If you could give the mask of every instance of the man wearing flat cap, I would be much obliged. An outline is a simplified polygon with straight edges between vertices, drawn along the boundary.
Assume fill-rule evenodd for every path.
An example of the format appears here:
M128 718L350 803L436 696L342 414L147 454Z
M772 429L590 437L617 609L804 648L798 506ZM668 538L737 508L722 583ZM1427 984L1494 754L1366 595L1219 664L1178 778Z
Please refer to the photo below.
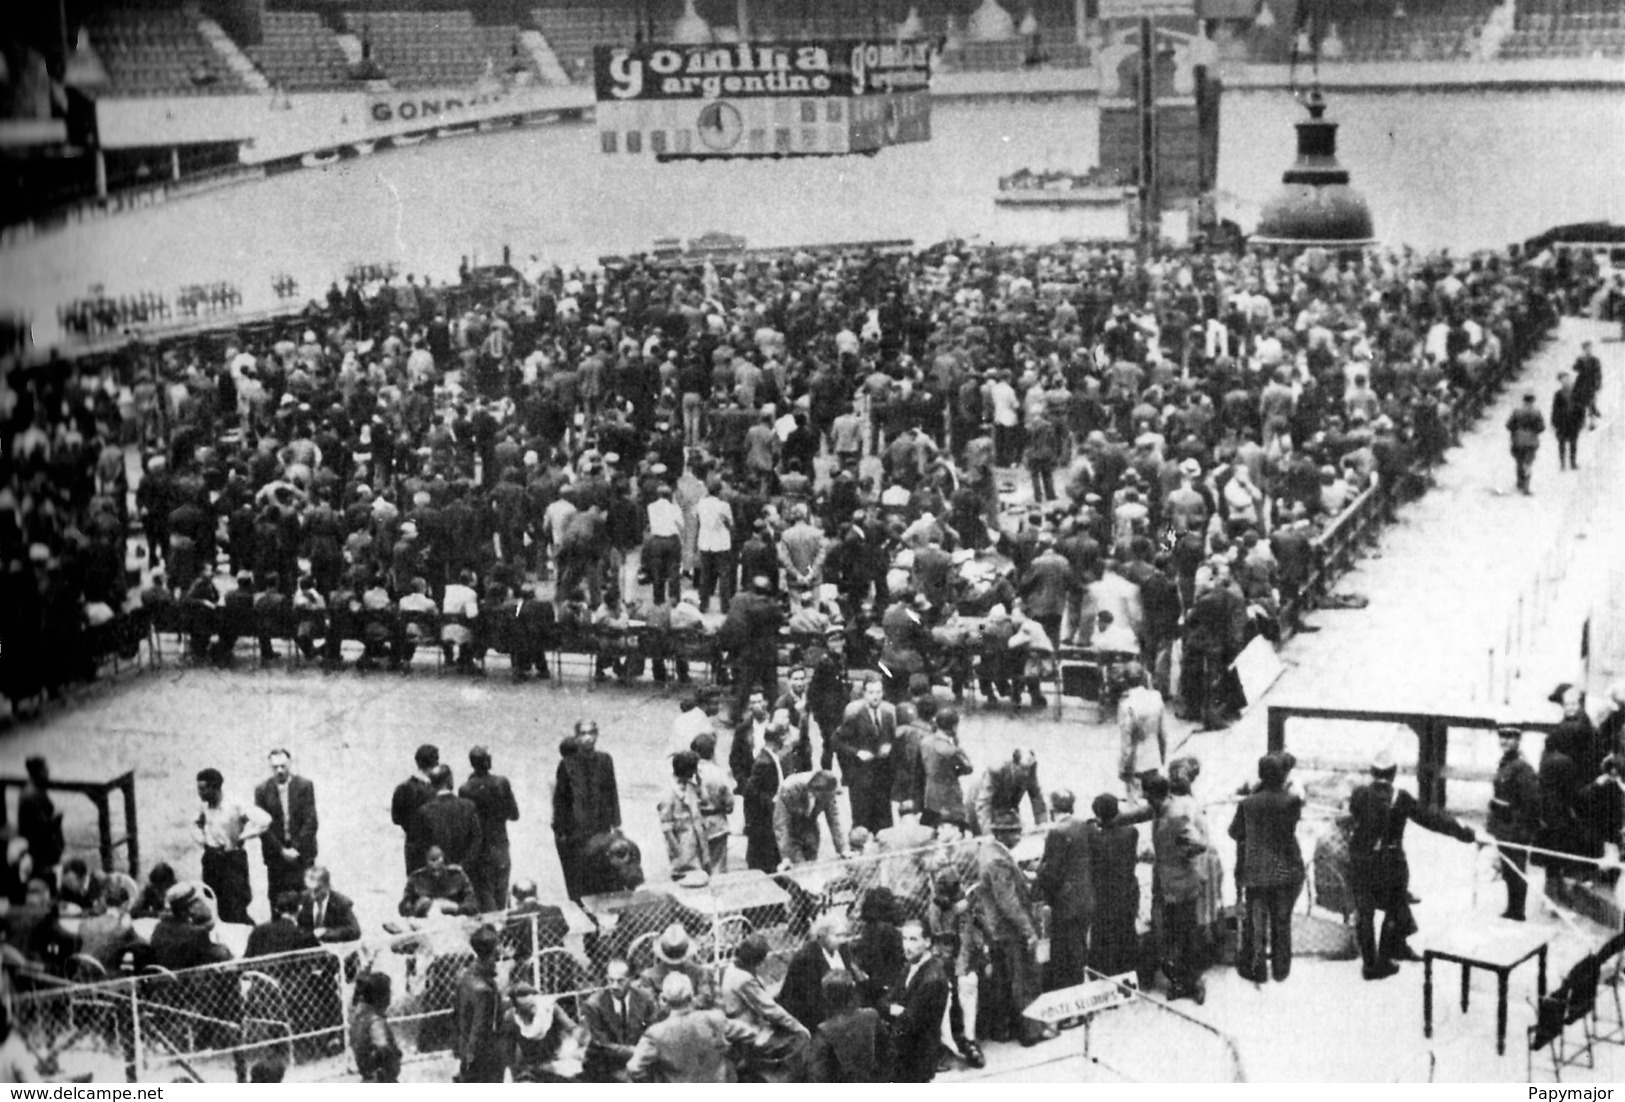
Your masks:
M1516 921L1524 921L1528 884L1529 846L1534 843L1541 824L1540 787L1535 771L1520 752L1521 729L1504 725L1497 732L1502 753L1494 781L1486 831L1499 842L1509 843L1498 848L1507 895L1507 906L1501 917Z

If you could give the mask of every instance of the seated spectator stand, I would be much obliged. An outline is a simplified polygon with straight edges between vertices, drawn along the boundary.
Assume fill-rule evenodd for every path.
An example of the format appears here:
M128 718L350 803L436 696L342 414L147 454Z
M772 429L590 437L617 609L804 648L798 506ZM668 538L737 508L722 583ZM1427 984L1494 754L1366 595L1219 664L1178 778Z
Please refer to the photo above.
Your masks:
M103 872L116 870L115 855L118 848L123 846L127 862L125 871L134 878L140 878L139 848L134 771L128 771L105 782L59 780L54 778L47 782L47 790L55 792L71 792L86 796L95 805L97 813L99 848ZM124 813L124 834L115 837L109 805L111 793L121 793ZM0 776L0 799L4 798L6 790L13 788L21 789L30 783L26 778Z
M342 90L350 87L349 65L336 39L317 12L309 11L264 11L262 18L263 37L258 44L247 47L245 52L274 87L289 91Z

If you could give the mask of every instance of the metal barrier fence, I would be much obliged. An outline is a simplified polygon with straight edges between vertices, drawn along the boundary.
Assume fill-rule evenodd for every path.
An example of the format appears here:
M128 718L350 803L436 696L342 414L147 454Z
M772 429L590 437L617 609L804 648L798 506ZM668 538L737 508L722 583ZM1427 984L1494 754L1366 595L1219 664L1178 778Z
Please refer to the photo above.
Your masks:
M1143 991L1131 990L1121 1006L1093 1017L1086 1027L1085 1054L1091 1062L1124 1079L1139 1082L1195 1082L1218 1083L1247 1081L1238 1045L1229 1034ZM1109 978L1089 968L1089 979L1098 980Z
M852 912L879 887L893 893L892 920L925 919L933 875L945 866L959 869L967 884L974 882L978 847L996 842L971 840L953 845L861 855L847 860L801 866L773 876L751 872L720 876L704 887L646 886L642 891L584 899L584 909L547 907L473 919L444 917L401 934L173 972L152 968L133 976L106 978L93 963L83 959L75 983L22 992L15 1003L17 1025L30 1049L55 1056L65 1073L108 1079L231 1081L258 1060L282 1063L304 1079L337 1078L350 1072L347 1027L356 976L371 969L392 976L393 1001L388 1016L407 1061L447 1058L452 1047L454 994L458 976L473 959L468 936L484 920L501 931L498 983L526 980L575 1011L579 1000L601 988L605 965L615 956L628 960L635 975L654 967L658 943L668 930L686 940L689 965L714 985L742 939L753 932L767 938L771 955L761 974L774 984L819 917L829 911Z

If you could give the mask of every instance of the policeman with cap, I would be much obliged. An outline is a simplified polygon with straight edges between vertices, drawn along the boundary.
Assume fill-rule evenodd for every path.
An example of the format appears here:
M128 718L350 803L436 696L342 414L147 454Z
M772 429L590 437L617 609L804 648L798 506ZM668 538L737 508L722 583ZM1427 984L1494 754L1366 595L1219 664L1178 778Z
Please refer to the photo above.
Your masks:
M1349 805L1353 826L1350 844L1350 882L1356 914L1356 932L1363 964L1362 976L1368 980L1381 980L1399 972L1395 960L1420 960L1407 944L1407 938L1418 929L1410 912L1408 864L1403 846L1405 825L1410 820L1427 829L1469 843L1477 840L1473 831L1448 815L1421 805L1411 793L1394 788L1397 766L1391 753L1384 749L1374 756L1370 769L1372 781L1353 790ZM1376 934L1375 911L1385 912L1380 938Z

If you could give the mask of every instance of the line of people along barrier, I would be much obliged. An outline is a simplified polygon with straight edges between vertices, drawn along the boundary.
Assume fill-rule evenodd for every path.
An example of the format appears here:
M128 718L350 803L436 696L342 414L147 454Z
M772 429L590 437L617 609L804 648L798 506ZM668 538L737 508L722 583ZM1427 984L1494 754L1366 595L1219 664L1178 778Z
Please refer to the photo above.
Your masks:
M385 1014L406 1062L452 1061L456 980L475 959L469 935L484 922L500 931L498 987L526 983L581 1023L581 1003L604 988L606 967L613 958L627 961L634 976L657 992L665 975L676 969L690 974L702 996L719 988L721 974L746 936L764 935L771 949L763 974L777 976L826 914L846 914L855 927L868 899L885 889L895 922L929 920L935 873L952 867L973 884L979 847L1000 844L983 838L792 867L773 876L751 871L721 875L698 887L644 884L640 890L554 906L527 902L501 914L420 921L413 928L305 951L252 958L172 972L149 966L110 974L95 958L75 957L69 976L13 972L13 1021L28 1047L67 1077L97 1081L244 1081L255 1064L278 1063L303 1080L341 1080L355 1075L350 1036L358 978L371 972L389 975L394 996ZM1242 1081L1242 1068L1233 1038L1148 994L1133 990L1123 1024L1096 1035L1091 1059L1124 1078Z

